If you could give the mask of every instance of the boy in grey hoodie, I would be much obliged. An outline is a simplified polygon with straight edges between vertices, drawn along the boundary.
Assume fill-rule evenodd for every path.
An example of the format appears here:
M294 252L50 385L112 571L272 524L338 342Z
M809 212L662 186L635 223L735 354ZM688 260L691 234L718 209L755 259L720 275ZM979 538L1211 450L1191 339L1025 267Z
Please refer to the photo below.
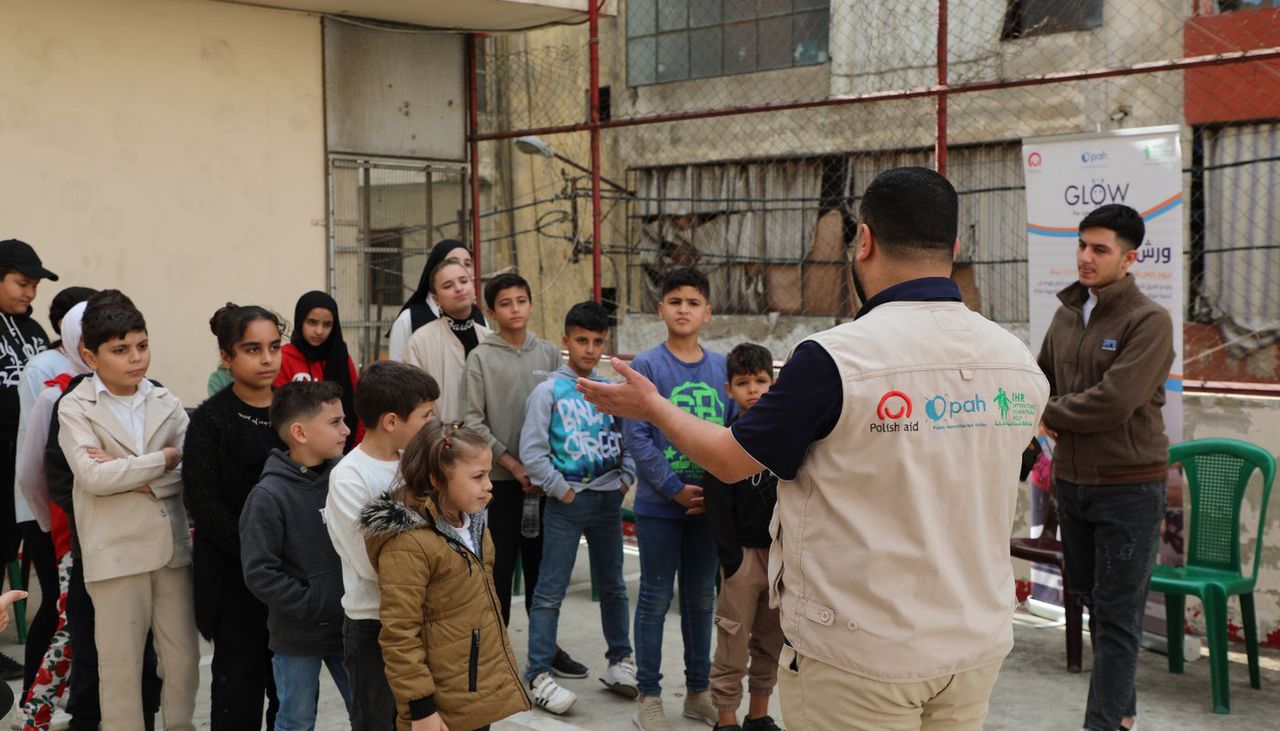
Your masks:
M526 586L525 597L526 612L531 607L532 591L537 582L542 542L539 524L543 493L533 488L519 458L521 429L524 423L524 404L535 387L560 366L560 349L528 332L527 324L533 308L531 290L525 279L510 272L494 277L485 287L486 316L496 329L467 356L461 399L465 425L488 439L494 460L490 477L493 484L492 499L488 509L488 519L495 548L493 570L504 622L509 622L513 578L517 553L520 557ZM564 655L557 664L566 677L586 677L586 668Z
M621 509L624 494L635 481L635 463L624 449L620 423L585 400L575 387L579 377L601 380L593 370L604 350L609 322L608 312L597 302L583 302L572 307L566 316L564 341L570 361L534 390L527 403L520 455L532 482L549 496L543 519L543 553L529 621L527 676L534 704L554 713L566 713L577 696L552 678L559 609L569 585L581 536L587 537L592 573L596 578L609 667L599 679L610 689L632 699L638 694L629 635L629 605L623 573Z
M241 558L246 585L268 608L269 649L273 652L272 665L280 706L276 721L276 729L314 729L320 669L326 665L349 711L351 704L348 680L343 667L342 608L343 584L340 561L327 532L325 516L329 472L342 456L349 430L344 421L341 386L331 382L290 382L275 392L270 410L270 420L290 451L272 450L259 482L249 494L240 517Z

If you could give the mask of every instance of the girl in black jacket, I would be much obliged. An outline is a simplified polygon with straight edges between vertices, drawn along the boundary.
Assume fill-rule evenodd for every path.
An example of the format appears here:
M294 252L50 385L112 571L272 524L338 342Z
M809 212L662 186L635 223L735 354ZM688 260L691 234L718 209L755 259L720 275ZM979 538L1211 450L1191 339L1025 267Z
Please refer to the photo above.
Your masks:
M239 518L249 492L257 483L270 450L283 445L271 427L268 412L272 396L272 384L280 367L283 325L277 314L257 306L242 307L229 303L214 314L209 324L218 341L221 359L232 375L233 383L205 401L192 416L182 454L186 504L195 523L194 568L196 623L202 635L213 643L211 698L211 728L215 731L239 731L263 727L263 698L267 698L266 728L274 728L278 706L268 645L267 608L246 588L241 568Z

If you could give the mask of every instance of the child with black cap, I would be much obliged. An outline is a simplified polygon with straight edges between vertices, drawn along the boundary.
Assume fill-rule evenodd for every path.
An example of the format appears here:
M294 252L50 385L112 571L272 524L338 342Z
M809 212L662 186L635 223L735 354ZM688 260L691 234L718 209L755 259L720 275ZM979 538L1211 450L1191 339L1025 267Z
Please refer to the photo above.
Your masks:
M15 460L20 409L18 386L22 371L32 357L48 348L49 339L43 327L31 317L31 303L34 299L41 279L57 280L58 276L44 267L40 258L29 244L16 239L0 240L0 564L9 564L17 555L19 536L16 522L14 488ZM0 679L16 679L23 677L23 666L0 653Z

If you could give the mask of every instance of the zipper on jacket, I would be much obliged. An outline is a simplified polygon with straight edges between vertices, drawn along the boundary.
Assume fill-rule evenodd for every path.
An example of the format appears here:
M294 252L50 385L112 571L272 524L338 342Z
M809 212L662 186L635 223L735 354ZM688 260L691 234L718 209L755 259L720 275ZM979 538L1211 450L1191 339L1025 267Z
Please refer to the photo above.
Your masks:
M471 644L470 649L468 677L468 691L472 693L477 692L478 674L478 664L480 644L480 629L472 629Z

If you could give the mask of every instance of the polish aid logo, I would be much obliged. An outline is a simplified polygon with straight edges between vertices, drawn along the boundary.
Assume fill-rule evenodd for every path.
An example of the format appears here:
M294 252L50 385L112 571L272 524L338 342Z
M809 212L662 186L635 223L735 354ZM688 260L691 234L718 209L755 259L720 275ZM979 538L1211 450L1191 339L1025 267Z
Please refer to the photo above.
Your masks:
M889 391L881 398L877 407L877 416L882 421L887 419L894 420L911 417L912 411L912 402L906 394L900 391Z
M919 421L901 421L912 417L913 407L911 399L903 392L894 390L884 393L877 406L876 413L879 421L870 423L870 432L878 433L919 432Z

